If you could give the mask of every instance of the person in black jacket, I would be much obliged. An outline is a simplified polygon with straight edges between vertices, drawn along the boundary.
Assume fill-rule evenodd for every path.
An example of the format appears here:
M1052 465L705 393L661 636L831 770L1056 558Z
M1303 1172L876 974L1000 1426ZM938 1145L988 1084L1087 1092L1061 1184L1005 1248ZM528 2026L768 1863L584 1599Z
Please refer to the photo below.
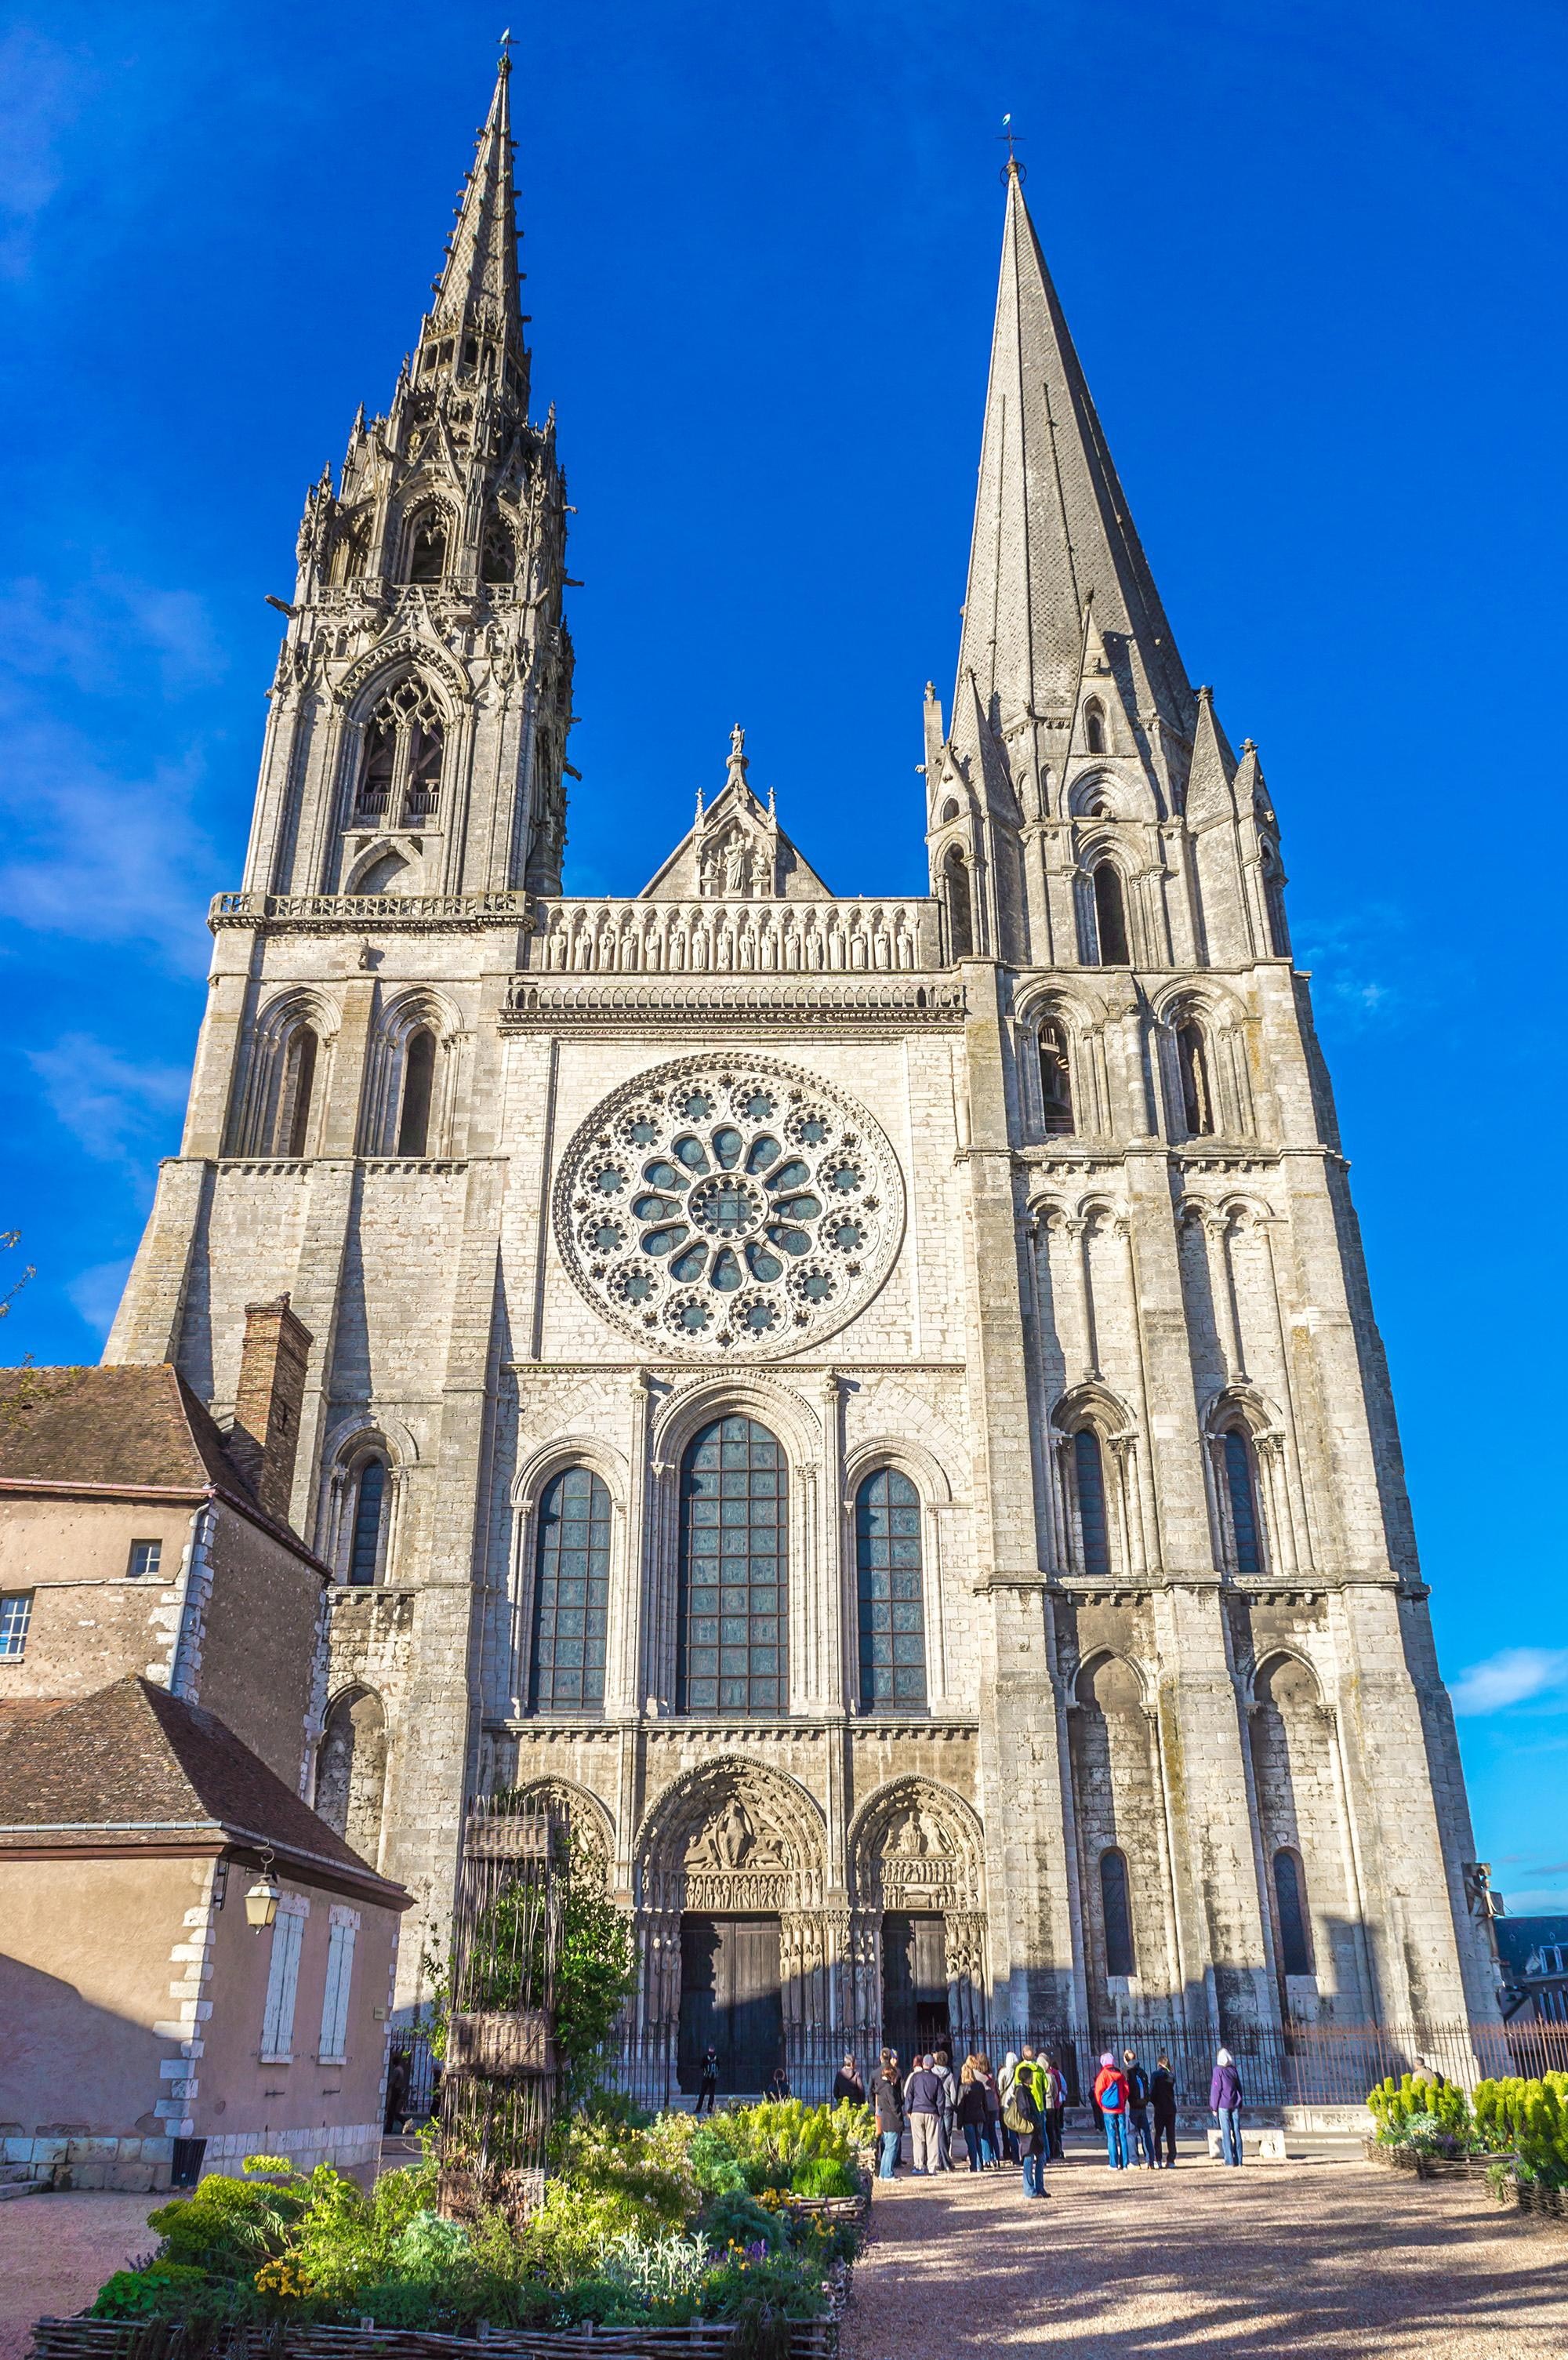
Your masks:
M1010 2103L1016 2115L1021 2117L1025 2127L1014 2135L1022 2158L1024 2192L1028 2198L1045 2198L1044 2179L1046 2142L1044 2115L1032 2074L1019 2071L1013 2083Z
M1149 2077L1138 2059L1136 2050L1129 2048L1123 2052L1123 2071L1128 2086L1128 2127L1130 2134L1130 2160L1135 2167L1154 2167L1154 2145L1149 2121Z
M1176 2086L1169 2058L1163 2053L1159 2056L1150 2081L1149 2092L1153 2120L1155 2169L1161 2168L1161 2147L1164 2147L1164 2169L1174 2169L1176 2162L1176 2118L1177 2103Z
M846 2053L833 2085L832 2103L850 2103L858 2105L866 2104L866 2093L855 2056Z
M895 2062L885 2066L873 2085L872 2099L880 2145L878 2176L885 2180L894 2179L902 2142L905 2116L902 2091Z

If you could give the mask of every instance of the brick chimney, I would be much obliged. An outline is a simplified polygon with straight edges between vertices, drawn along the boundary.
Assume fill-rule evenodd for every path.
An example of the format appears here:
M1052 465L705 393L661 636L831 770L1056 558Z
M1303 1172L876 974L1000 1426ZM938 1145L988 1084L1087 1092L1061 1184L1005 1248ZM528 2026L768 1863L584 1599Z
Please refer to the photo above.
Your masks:
M235 1469L265 1511L281 1524L289 1521L309 1354L313 1338L290 1309L287 1292L275 1301L247 1305L241 1365L233 1426L225 1444Z

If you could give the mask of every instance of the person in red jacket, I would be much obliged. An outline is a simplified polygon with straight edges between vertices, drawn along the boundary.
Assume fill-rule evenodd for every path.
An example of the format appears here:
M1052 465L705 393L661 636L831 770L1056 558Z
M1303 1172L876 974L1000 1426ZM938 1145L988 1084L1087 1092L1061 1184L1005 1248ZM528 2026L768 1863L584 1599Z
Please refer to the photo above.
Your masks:
M1108 2167L1114 2169L1127 2169L1129 2162L1127 2131L1129 2110L1129 2089L1127 2078L1117 2066L1113 2051L1103 2053L1094 2086L1094 2099L1101 2113L1106 2137Z

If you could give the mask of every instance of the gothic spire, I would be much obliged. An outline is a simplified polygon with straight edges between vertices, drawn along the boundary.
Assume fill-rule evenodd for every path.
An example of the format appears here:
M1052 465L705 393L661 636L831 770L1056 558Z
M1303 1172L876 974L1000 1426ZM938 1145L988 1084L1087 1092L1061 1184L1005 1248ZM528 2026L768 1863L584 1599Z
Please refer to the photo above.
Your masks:
M1003 248L958 678L971 672L988 718L1001 729L1028 715L1056 719L1070 712L1077 696L1087 601L1128 702L1138 706L1149 694L1164 722L1187 738L1194 719L1194 702L1023 197L1020 168L1009 160Z
M529 360L523 335L508 93L511 59L503 49L488 115L477 137L475 162L465 181L456 224L441 276L434 287L435 301L422 326L421 351L452 338L452 363L520 389L526 401Z

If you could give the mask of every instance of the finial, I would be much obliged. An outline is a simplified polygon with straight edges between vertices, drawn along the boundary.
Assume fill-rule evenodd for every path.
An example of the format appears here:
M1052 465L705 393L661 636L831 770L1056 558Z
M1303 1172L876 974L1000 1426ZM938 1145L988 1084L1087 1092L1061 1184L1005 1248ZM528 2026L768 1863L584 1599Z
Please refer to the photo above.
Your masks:
M768 791L768 813L770 820L776 820L776 798L774 787L770 784Z
M745 750L745 729L738 722L731 730L731 749L727 765L728 778L745 782L747 765Z
M696 790L696 823L700 826L703 818L704 811L702 790L699 784Z
M499 38L499 48L498 72L504 76L510 73L512 63L510 53L513 36L509 27L504 29Z
M1016 157L1017 136L1012 126L1012 117L1010 112L1002 117L1002 130L999 137L1008 146L1008 158L1001 176L1004 181L1012 179L1021 181L1026 176L1025 169Z

